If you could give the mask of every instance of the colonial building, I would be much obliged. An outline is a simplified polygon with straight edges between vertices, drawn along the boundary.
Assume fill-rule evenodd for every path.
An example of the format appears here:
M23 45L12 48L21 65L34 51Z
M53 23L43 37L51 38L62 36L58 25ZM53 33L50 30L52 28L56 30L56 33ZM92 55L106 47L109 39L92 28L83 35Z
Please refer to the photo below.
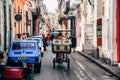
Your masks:
M80 5L80 22L81 36L81 42L83 45L83 47L82 47L87 54L87 50L89 54L90 54L94 57L98 59L98 58L104 61L104 62L112 65L120 62L120 57L119 44L120 46L119 41L120 41L119 36L120 31L119 28L119 1L117 0L83 0L83 1ZM91 52L89 51L90 49L91 51Z
M13 4L14 8L14 18L15 16L14 23L14 36L17 34L30 33L30 35L35 34L36 36L39 32L38 33L39 29L39 26L38 28L39 19L38 21L40 10L38 4L38 0L34 1L28 0L14 0Z
M1 25L0 30L0 50L6 50L8 48L9 44L14 38L16 34L30 33L28 34L32 35L37 35L39 34L39 30L40 14L40 4L38 3L42 3L38 0L34 0L36 1L30 0L0 0L0 27Z

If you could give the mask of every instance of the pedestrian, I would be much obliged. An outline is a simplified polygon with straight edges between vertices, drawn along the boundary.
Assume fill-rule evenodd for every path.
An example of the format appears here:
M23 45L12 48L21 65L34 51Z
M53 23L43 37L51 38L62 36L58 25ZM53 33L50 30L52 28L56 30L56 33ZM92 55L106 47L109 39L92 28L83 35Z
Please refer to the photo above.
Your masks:
M30 36L28 32L27 34L27 38Z
M19 40L21 40L21 34L19 33L17 34L16 34Z
M60 31L58 35L56 38L56 39L61 40L65 39L65 38ZM57 53L56 56L58 59L61 55L61 53ZM62 53L64 59L65 56L64 53L63 55Z
M71 47L73 52L75 52L76 48L76 36L74 34L71 38L71 44L72 42Z
M14 38L14 40L19 40L17 33Z
M3 62L4 54L3 56L4 52L2 51L0 51L0 80L3 80L4 75L3 77L4 73L4 66L2 64L2 60Z
M57 39L62 40L64 39L64 37L60 31L57 37Z
M50 33L51 41L55 38L55 34L54 31L55 33L54 29L53 27L53 29Z
M0 65L2 61L2 60L4 57L3 53L4 55L4 52L2 51L0 51Z
M47 45L48 47L47 40L47 35L44 35L43 38L43 43L44 51L47 51Z
M26 33L23 33L22 36L22 40L25 40L27 37Z
M50 42L51 38L49 33L47 36L47 44L50 45Z

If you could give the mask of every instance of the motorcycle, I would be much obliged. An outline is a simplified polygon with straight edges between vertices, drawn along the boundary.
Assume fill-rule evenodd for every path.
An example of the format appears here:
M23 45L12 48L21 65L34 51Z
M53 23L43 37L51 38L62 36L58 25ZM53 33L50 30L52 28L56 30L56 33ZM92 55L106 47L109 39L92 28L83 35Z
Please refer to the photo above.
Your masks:
M12 61L8 61L6 64L4 72L4 78L5 80L10 79L17 79L22 80L23 79L28 80L26 79L27 77L27 68L26 64L20 61L14 61L10 60Z

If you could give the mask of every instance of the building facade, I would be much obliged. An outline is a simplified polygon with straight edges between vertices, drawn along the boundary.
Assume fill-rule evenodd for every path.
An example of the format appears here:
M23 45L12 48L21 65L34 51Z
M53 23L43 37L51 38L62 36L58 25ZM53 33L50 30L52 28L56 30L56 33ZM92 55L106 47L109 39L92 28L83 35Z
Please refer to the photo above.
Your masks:
M82 47L87 54L87 52L86 51L94 57L98 59L100 59L106 63L112 65L117 63L118 64L120 60L119 41L119 9L119 1L115 0L84 0L80 5L81 10L80 13L81 13L80 18L81 36L82 40L81 41L83 45L83 47ZM91 52L88 50L92 50Z
M6 51L9 46L10 42L13 40L14 40L16 34L30 33L30 35L38 35L39 33L39 26L40 18L39 14L40 16L40 11L39 0L34 1L30 0L0 0L0 26L1 26L0 29L0 50Z
M12 34L13 33L12 28L12 0L1 0L0 3L0 9L1 7L0 14L0 27L1 25L0 30L1 33L0 34L0 50L4 51L8 48L9 44L11 41L13 37Z

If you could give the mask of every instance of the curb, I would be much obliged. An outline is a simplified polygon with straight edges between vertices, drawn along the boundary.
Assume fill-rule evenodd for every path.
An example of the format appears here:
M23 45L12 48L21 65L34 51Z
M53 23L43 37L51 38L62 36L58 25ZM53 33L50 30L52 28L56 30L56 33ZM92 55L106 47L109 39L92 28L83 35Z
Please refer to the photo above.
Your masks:
M82 52L76 51L79 53L83 56L87 58L91 61L93 62L103 69L107 72L111 74L117 78L120 79L120 76L115 73L103 65L98 61L91 57L87 55Z

